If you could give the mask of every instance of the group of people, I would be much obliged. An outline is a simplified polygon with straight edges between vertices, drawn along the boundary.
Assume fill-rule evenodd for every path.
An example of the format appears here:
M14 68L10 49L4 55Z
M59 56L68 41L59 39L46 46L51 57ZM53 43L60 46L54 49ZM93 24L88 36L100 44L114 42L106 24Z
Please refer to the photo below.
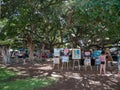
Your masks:
M92 59L93 59L93 57L96 62L98 58L100 62L99 66L100 64L100 75L105 74L106 74L106 67L107 57L109 56L108 53L105 52L107 51L101 50L101 52L99 56L99 57L94 58L92 53L89 54L91 55L85 56L85 51L83 55L83 53L80 54L82 54L81 57L82 55L81 59L85 58L84 59L84 62L86 62L86 65L88 64L89 65L90 64ZM22 50L19 54L18 52L14 52L10 55L14 57L17 56L19 58L23 58L28 57L28 53L26 52L27 53L23 53ZM118 61L117 59L118 63L118 74L120 77L120 50L118 50L117 57ZM69 54L66 54L70 57L73 56L71 55L73 54L69 52ZM41 56L44 58L46 58L46 54L45 54ZM62 51L60 54L63 55ZM85 64L85 63L84 63L84 64Z
M106 50L102 50L100 56L96 58L96 60L99 59L100 63L100 75L105 74L106 74L106 65L108 57L111 58L113 57L110 55L110 52L106 52ZM117 54L117 58L118 72L119 77L120 75L120 50L118 50ZM112 62L114 60L111 60L111 64Z
M19 51L12 51L11 54L11 62L13 59L13 62L16 58L17 62L19 62L18 59L22 60L21 59L23 60L23 64L26 64L26 58L28 58L28 52L26 51L21 51L23 50Z
M112 65L112 61L113 61L110 51L110 49L106 49L106 50L101 49L99 50L95 50L99 52L96 53L99 55L95 56L94 53L95 52L87 51L82 51L81 53L81 57L82 55L80 62L82 62L82 66L83 64L86 68L86 66L91 66L96 65L96 61L97 63L100 67L100 75L105 75L106 73L106 64L109 64L108 61L109 63L109 59L110 61L110 65ZM120 77L120 51L119 49L117 54L118 68L118 74ZM69 51L67 55L67 57L68 55L71 60L72 55L73 54ZM64 51L61 51L60 53L61 55L59 56L64 56ZM97 61L98 59L98 63Z
M104 51L102 51L100 57L99 55L100 65L100 75L104 74L105 76L106 72L106 66L107 58L106 60L107 56L107 53ZM117 55L118 69L118 74L120 77L120 50L119 50ZM86 58L88 59L84 59L86 60L90 60L90 58Z

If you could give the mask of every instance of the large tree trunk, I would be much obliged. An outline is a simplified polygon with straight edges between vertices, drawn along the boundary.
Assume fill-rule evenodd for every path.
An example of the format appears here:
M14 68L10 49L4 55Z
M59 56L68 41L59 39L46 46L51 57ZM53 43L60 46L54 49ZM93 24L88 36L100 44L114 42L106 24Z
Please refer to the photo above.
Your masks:
M40 46L40 60L42 60L42 56L44 52L45 45L43 44L41 48Z
M33 63L34 55L34 46L31 35L29 35L27 39L29 48L28 47L29 51L29 58Z
M3 64L10 64L10 56L9 47L5 46L1 46L1 50L2 54Z
M29 60L32 61L33 64L34 56L34 48L33 37L33 33L31 32L30 33L27 38L28 48L29 46L28 50L29 48ZM34 25L32 23L31 27L31 31L32 31L34 30Z

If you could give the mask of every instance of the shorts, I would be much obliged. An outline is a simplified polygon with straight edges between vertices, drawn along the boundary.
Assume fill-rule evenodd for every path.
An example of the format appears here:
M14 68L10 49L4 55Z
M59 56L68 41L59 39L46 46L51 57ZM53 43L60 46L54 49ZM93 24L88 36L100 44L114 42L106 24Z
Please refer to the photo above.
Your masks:
M105 62L101 62L101 64L105 64Z

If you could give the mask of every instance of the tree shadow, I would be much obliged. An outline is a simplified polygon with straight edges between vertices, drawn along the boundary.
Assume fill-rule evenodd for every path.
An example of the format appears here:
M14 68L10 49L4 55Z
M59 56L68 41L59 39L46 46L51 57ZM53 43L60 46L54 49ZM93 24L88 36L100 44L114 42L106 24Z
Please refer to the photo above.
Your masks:
M16 77L14 77L8 80L23 79L29 77L39 77L37 78L44 76L52 77L54 78L58 78L58 81L52 85L48 87L42 88L38 88L34 90L56 90L54 89L61 90L119 90L120 86L120 78L117 77L116 78L114 73L109 72L110 74L105 75L107 76L100 76L98 75L99 71L98 72L94 66L92 71L88 69L86 72L83 67L82 69L81 67L81 70L76 69L74 70L73 71L71 67L69 70L65 69L64 70L60 69L59 70L52 67L52 63L41 63L43 64L27 65L11 65L6 67L9 68L9 69L17 72L20 74ZM115 70L117 69L112 69Z

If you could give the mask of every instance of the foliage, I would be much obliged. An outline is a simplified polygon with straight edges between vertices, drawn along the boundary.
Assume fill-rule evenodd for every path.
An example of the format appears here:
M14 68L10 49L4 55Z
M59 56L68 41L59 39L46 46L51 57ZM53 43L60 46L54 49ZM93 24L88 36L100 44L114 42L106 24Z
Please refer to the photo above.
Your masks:
M7 46L9 46L13 43L12 40L1 41L0 39L0 45Z
M2 40L12 39L14 42L14 47L20 45L20 43L24 46L25 44L26 48L31 35L31 42L34 42L35 47L38 47L43 45L44 44L46 48L51 49L55 46L59 46L65 44L65 43L72 44L71 47L74 46L82 46L79 41L81 40L83 41L85 46L96 45L104 46L105 44L112 43L116 43L113 41L118 41L120 40L119 35L120 37L120 24L119 26L120 20L120 9L119 4L120 6L120 1L118 0L106 0L108 1L102 0L21 0L23 1L17 0L13 2L13 0L2 0L2 17L1 15L2 24L0 27L1 30L0 35L2 36L0 36ZM106 41L106 38L109 38L109 41ZM100 39L99 41L96 39Z
M119 8L120 1L118 0L106 0L108 1L102 0L76 0L75 5L75 13L77 14L74 14L75 24L79 29L79 36L78 34L77 38L81 38L81 40L85 41L85 43L86 45L95 44L102 46L107 43L115 43L113 42L120 39L119 37L120 33L120 32L118 24L119 24L120 20L120 6ZM106 37L110 39L107 41L106 42ZM100 39L100 41L97 41L97 39Z

